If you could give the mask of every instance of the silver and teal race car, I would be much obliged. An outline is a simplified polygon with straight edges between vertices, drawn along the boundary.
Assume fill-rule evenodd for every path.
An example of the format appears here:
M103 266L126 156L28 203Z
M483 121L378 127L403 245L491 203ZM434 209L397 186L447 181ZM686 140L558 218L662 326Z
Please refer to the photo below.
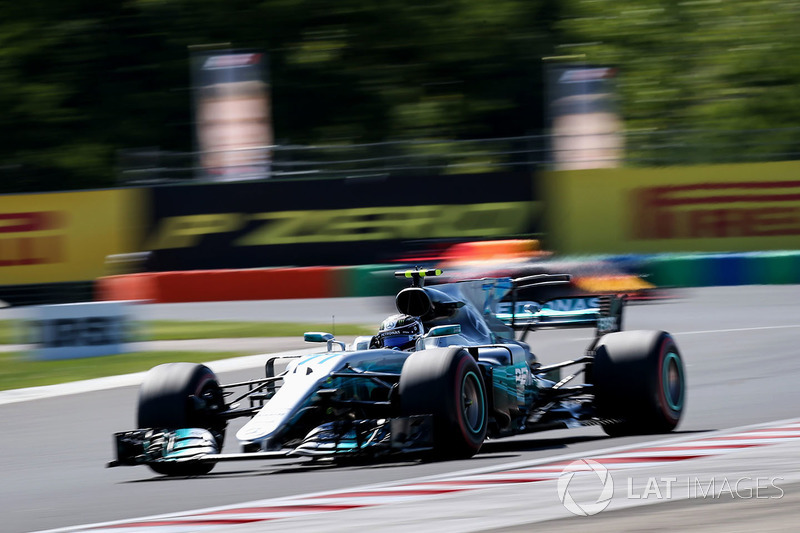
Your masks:
M514 295L531 287L569 282L569 276L545 274L515 279L491 278L425 286L425 279L442 273L434 269L418 269L395 273L412 283L395 296L396 308L409 322L393 321L391 331L404 333L404 346L390 341L387 332L357 338L350 346L326 333L305 333L305 341L325 343L325 351L309 355L271 357L266 361L264 378L223 385L206 365L170 362L147 372L138 399L138 429L115 434L116 458L107 466L146 465L159 474L178 476L206 474L219 462L290 456L334 459L409 454L445 459L470 457L479 451L485 440L556 428L599 425L610 435L669 432L677 426L685 406L685 375L680 353L672 337L664 331L621 331L624 299L607 295L592 301L598 305L567 309L527 302L520 307ZM525 340L528 333L540 328L595 327L596 337L582 354L555 365L541 365ZM221 452L228 421L242 416L250 419L235 433L241 449L228 453Z

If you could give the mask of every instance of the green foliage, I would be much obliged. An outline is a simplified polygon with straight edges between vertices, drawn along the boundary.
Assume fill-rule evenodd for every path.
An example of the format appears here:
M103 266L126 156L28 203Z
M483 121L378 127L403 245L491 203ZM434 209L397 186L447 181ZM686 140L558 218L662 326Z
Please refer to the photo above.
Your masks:
M232 47L265 50L270 56L276 140L282 144L338 144L407 139L452 139L517 136L543 131L543 57L566 56L620 68L620 105L628 131L792 129L799 125L800 40L796 38L800 9L792 0L691 1L651 0L427 0L368 2L361 0L128 0L120 2L35 0L23 3L4 3L0 28L0 127L5 134L0 150L0 192L114 186L117 150L146 147L190 151L193 139L188 60L191 46L227 43ZM798 133L795 129L776 136L777 141L795 147ZM684 144L681 134L665 135L658 142ZM634 141L630 149L646 158L651 149ZM747 145L745 151L760 155L764 147ZM745 133L730 141L747 141Z
M261 2L234 0L131 0L124 2L38 0L6 10L0 22L0 99L3 132L14 131L0 151L1 191L95 187L114 185L115 151L126 148L157 147L168 150L192 150L192 137L188 63L189 47L217 43L268 51L270 57L276 139L284 143L347 143L401 139L511 136L534 132L541 128L540 58L552 48L551 22L556 19L558 2L502 0L488 4L471 0L425 2L344 0L334 3L317 0L268 0Z
M621 107L628 131L658 132L656 136L633 138L629 147L646 162L659 149L670 146L677 159L670 162L711 162L716 158L731 160L768 156L779 159L782 152L796 152L800 141L800 94L797 90L800 79L800 41L796 38L800 17L800 6L792 0L742 0L734 2L707 0L676 2L669 0L571 0L570 16L559 23L562 30L574 39L569 52L582 55L587 62L620 66L619 86ZM751 130L772 129L756 138ZM687 136L684 130L703 130Z

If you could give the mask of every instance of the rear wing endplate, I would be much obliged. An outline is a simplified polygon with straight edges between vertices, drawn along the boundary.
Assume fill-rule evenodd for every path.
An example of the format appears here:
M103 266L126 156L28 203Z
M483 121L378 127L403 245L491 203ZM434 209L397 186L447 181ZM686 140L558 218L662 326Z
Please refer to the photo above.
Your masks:
M513 279L510 294L499 303L495 312L495 317L515 330L526 333L537 329L564 328L578 327L582 328L595 327L597 337L614 332L621 331L625 296L609 295L582 297L573 297L553 299L544 302L518 301L518 290L539 286L554 285L569 283L571 278L568 274L540 274Z

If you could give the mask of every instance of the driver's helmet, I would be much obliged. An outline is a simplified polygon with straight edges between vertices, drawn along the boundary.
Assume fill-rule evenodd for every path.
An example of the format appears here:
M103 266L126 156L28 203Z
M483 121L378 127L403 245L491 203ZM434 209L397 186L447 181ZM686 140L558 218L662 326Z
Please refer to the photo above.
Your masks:
M414 346L418 337L424 334L424 329L421 321L417 317L401 314L397 314L389 317L381 323L378 334L374 338L375 347L392 348L403 350L410 348Z

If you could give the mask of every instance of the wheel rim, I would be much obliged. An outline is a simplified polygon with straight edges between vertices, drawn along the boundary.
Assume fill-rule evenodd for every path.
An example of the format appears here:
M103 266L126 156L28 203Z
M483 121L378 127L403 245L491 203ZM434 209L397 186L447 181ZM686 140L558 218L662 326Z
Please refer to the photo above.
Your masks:
M478 376L474 372L470 371L464 377L462 381L461 394L461 406L462 416L467 428L471 433L476 434L481 432L485 423L485 412L483 388Z
M662 373L662 379L664 395L669 408L674 411L680 411L682 407L684 391L682 366L678 355L673 352L669 352L665 358Z

